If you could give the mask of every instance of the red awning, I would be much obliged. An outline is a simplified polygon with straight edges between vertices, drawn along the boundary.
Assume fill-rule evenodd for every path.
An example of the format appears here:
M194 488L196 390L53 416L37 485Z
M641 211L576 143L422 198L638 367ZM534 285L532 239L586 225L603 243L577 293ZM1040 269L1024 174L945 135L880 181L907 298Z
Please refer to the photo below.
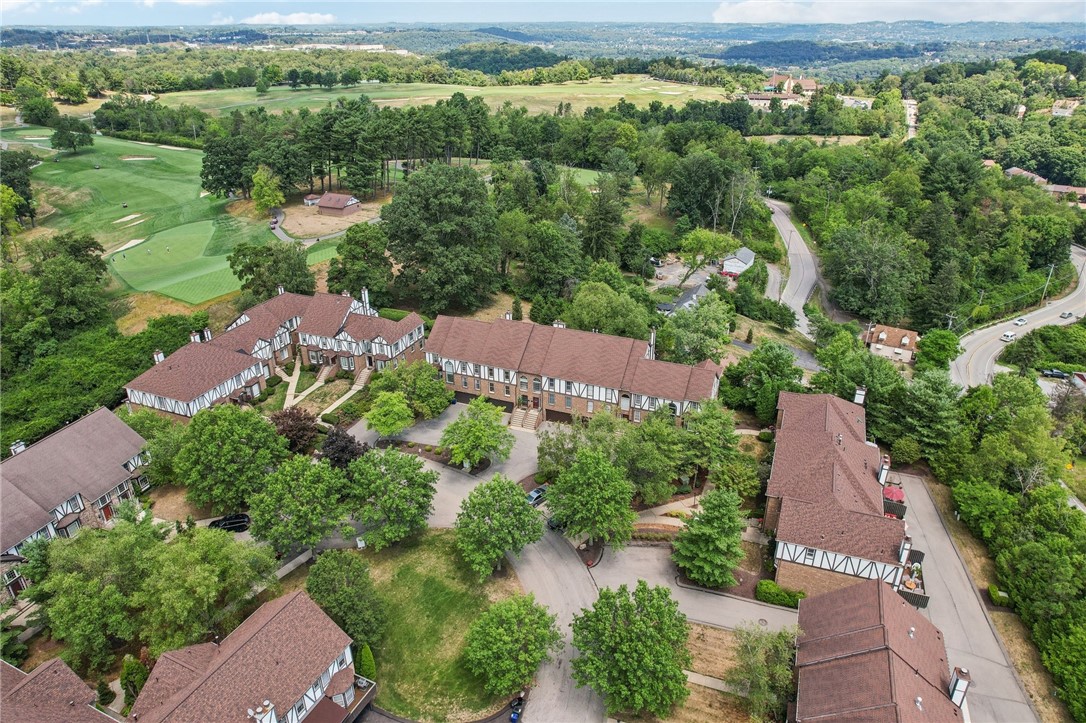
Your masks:
M888 486L883 488L883 498L895 502L904 502L905 496L904 492L901 488Z

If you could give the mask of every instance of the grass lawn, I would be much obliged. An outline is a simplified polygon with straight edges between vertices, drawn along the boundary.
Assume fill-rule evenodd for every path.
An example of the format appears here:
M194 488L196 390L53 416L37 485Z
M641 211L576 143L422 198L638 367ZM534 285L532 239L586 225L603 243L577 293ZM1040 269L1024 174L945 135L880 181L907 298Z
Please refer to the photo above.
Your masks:
M371 565L373 577L388 605L388 627L383 641L375 650L379 688L376 704L401 716L424 721L474 720L495 711L504 700L487 695L482 688L482 682L467 671L461 658L468 628L490 604L520 591L519 583L507 566L506 573L480 585L457 554L452 530L430 532L415 540L402 543L377 553L366 551L362 553Z
M39 234L72 230L92 234L110 254L109 265L112 275L125 289L158 293L189 304L197 304L239 289L240 284L229 268L225 257L242 241L265 243L273 237L265 222L246 215L227 212L228 200L202 194L200 176L202 153L196 150L177 150L96 135L93 146L73 155L67 152L55 154L33 170L33 179L42 208ZM48 129L24 128L4 130L0 137L13 142L51 133Z
M351 381L342 379L327 382L296 405L306 411L318 416L335 401L348 392L352 383Z
M266 400L255 405L260 412L266 415L283 409L287 390L289 383L285 380L269 391L271 392Z
M153 517L169 521L185 521L190 514L194 520L206 519L215 516L210 507L197 507L187 500L185 487L176 485L164 485L151 489L148 493L149 500L153 503L152 512Z
M1074 467L1068 471L1065 481L1075 495L1081 500L1086 500L1086 457L1080 455L1074 462Z
M381 106L402 106L434 103L460 91L469 97L480 96L495 110L508 100L515 106L526 106L530 113L553 112L561 101L571 103L573 111L578 113L591 106L610 108L621 98L640 106L646 106L654 100L678 107L692 99L723 100L728 98L721 88L701 87L654 80L646 75L620 75L611 80L593 79L589 81L535 86L490 86L482 87L417 83L410 84L374 83L330 90L316 88L292 90L286 87L271 88L267 94L258 96L253 88L243 88L170 93L159 96L158 100L168 106L192 105L215 115L228 114L235 109L262 106L272 113L303 108L318 109L342 97L356 97L364 94Z
M317 373L306 370L301 370L299 375L295 390L295 394L299 394L301 393L310 387L316 382Z
M736 331L732 334L732 338L745 342L748 328L753 329L753 343L758 344L766 339L770 339L781 342L787 345L807 350L813 353L815 349L814 342L795 330L785 330L770 323L757 321L741 315L736 316Z

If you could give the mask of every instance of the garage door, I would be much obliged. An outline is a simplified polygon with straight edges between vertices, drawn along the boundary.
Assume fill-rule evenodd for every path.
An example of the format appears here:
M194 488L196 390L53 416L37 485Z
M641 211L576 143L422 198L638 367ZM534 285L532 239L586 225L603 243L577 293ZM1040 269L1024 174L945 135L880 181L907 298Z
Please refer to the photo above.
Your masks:
M458 403L467 404L477 396L467 392L457 391L455 393L455 401Z
M571 423L573 419L572 415L568 413L551 410L546 410L545 415L545 420L548 421Z

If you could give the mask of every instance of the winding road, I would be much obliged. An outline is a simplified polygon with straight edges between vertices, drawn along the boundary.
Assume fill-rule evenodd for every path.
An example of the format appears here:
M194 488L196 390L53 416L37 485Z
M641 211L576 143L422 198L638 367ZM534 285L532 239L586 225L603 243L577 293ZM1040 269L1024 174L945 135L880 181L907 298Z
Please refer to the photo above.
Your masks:
M818 260L808 247L792 219L790 207L787 203L773 199L763 199L772 211L772 221L788 252L790 272L783 290L779 294L779 301L795 311L797 320L796 329L806 337L811 337L808 320L803 310L804 305L811 295L819 281ZM775 285L779 288L779 279Z
M1043 307L1021 316L1027 320L1024 326L1014 326L1010 320L999 322L990 326L970 332L961 338L962 354L952 362L950 371L953 382L968 388L989 383L996 371L996 359L1007 344L999 339L1004 332L1015 331L1019 336L1045 325L1066 325L1074 322L1086 313L1086 260L1086 248L1071 246L1071 260L1080 274L1074 290L1062 298L1050 301ZM1063 319L1060 314L1070 312L1072 317Z

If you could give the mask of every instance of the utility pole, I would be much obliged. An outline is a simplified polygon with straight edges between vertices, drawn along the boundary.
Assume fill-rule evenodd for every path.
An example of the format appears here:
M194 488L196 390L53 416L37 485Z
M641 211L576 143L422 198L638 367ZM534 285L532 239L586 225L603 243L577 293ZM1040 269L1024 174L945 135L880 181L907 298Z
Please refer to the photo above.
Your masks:
M1050 265L1050 269L1042 294L1041 298L1039 303L1043 303L1046 296L1048 287L1054 271L1054 263Z
M947 313L945 316L948 318L948 322L947 329L951 330L953 325L953 321L957 318L955 314L951 313Z
M982 305L983 303L983 298L986 290L982 288L979 292L979 297L978 306Z

